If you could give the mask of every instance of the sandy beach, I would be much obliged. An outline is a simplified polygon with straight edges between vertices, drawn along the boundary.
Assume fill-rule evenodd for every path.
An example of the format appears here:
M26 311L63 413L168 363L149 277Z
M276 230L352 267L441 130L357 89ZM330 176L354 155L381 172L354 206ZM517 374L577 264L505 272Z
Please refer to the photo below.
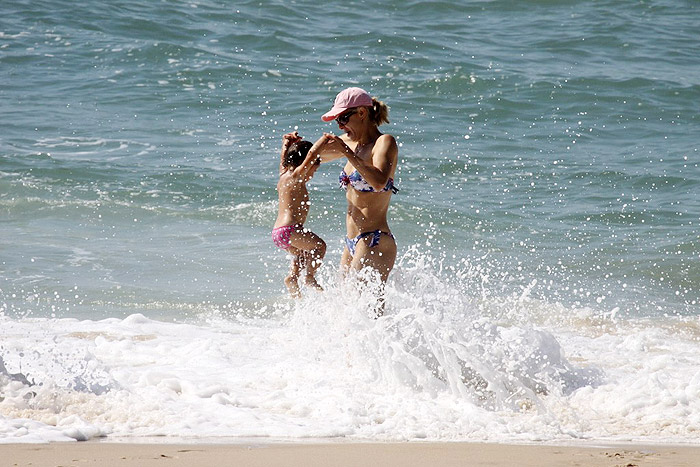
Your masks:
M0 465L10 467L82 467L86 466L155 467L229 466L264 467L278 466L337 467L370 465L406 467L415 466L475 466L517 466L526 467L569 466L592 467L644 467L648 466L687 467L700 465L700 446L656 445L559 446L543 445L513 445L470 443L363 443L359 442L314 444L257 443L233 444L136 444L97 442L80 442L74 443L26 444L0 444Z

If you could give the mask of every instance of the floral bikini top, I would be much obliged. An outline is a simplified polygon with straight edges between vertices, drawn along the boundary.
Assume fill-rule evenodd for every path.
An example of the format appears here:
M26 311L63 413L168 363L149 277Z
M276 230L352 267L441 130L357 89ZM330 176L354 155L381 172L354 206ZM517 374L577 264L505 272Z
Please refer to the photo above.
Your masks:
M393 178L389 178L388 182L384 188L380 190L375 190L361 175L357 170L354 171L348 176L343 168L340 174L339 179L340 187L346 191L349 184L356 190L362 192L385 192L390 191L395 194L400 190L394 185Z

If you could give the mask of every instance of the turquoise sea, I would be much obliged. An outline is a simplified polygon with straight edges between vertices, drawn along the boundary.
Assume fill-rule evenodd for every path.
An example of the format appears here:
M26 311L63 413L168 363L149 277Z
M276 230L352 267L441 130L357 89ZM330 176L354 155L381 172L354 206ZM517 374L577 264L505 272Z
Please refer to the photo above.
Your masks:
M567 0L327 2L287 1L3 1L0 5L0 442L165 436L180 440L219 437L571 441L583 439L697 442L700 431L700 371L694 361L700 349L700 9L698 2L669 0L572 2ZM289 262L269 239L278 208L275 189L281 134L295 130L310 140L338 127L320 120L340 89L359 85L389 105L391 123L381 128L396 137L401 151L389 220L400 252L387 288L388 313L376 322L367 317L371 299L338 279L346 202L336 183L340 164L323 165L311 183L311 213L307 224L330 245L320 278L327 291L291 302L282 283Z

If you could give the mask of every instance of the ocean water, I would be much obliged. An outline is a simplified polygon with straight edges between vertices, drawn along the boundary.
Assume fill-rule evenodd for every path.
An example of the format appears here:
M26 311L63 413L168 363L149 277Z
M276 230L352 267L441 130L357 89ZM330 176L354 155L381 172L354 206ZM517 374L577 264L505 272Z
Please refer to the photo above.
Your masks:
M700 440L700 183L700 7L695 1L575 2L561 0L493 1L282 2L5 0L0 9L0 442L38 442L94 439L228 440L241 438L576 442L581 440L695 443ZM339 280L337 268L344 234L345 198L336 185L340 164L323 165L312 182L309 224L330 246L319 278L326 291L289 300L282 283L289 261L268 237L276 215L276 169L281 134L297 129L308 140L338 128L320 120L338 91L353 84L364 88L389 104L391 123L382 129L398 138L400 157L389 220L399 246L399 259L388 283L386 316L371 320L373 286Z

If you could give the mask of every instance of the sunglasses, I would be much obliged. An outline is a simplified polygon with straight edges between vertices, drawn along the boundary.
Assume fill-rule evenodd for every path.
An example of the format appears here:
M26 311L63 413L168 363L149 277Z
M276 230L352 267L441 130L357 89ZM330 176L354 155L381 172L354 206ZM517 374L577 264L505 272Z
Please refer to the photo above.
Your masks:
M351 116L357 112L357 110L353 109L342 114L335 119L338 125L343 125L343 126L347 124Z

